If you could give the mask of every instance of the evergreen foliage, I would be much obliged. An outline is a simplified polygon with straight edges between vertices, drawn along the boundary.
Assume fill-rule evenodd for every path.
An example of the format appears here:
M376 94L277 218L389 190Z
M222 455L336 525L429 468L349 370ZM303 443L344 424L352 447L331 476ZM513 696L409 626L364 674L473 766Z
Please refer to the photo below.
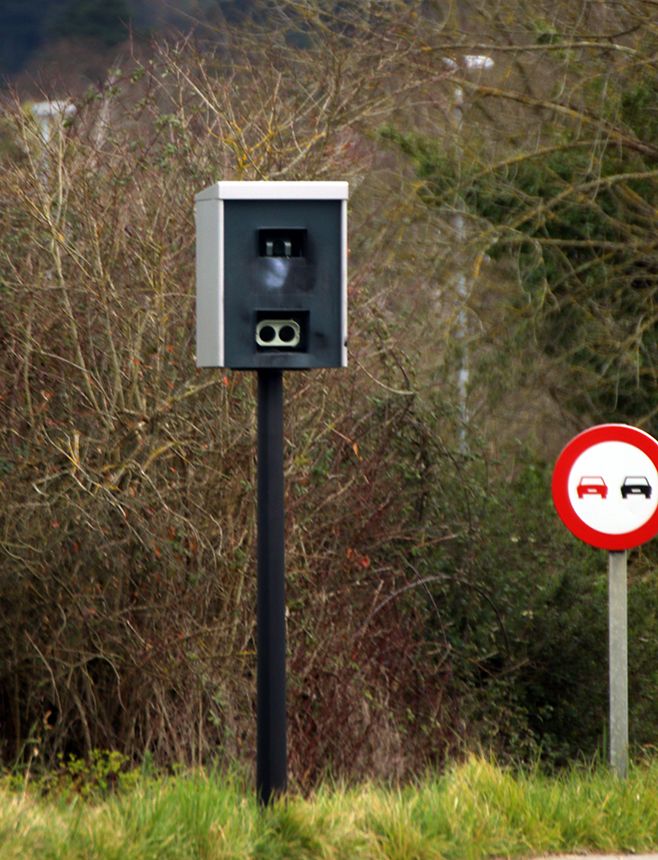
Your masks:
M444 206L459 198L483 230L474 240L496 259L514 259L523 293L518 299L530 309L534 335L545 354L559 366L559 399L573 414L588 415L592 421L617 421L639 425L658 435L658 412L655 401L658 378L658 330L655 298L658 285L658 244L656 240L658 201L658 129L655 112L647 107L658 99L655 77L632 85L620 81L618 127L627 139L597 143L584 133L559 123L551 125L538 149L484 168L480 159L456 156L437 142L412 133L403 134L385 128L383 137L394 141L413 160L427 205Z
M137 37L166 33L172 26L186 32L200 25L211 24L210 28L203 30L205 37L211 35L216 27L243 21L251 16L257 21L269 14L262 0L191 0L185 3L170 4L157 0L45 0L4 0L2 12L2 27L3 37L0 43L0 75L15 76L26 67L37 50L47 48L59 39L75 42L82 40L110 47L126 40L130 31Z
M59 9L56 17L50 22L48 36L53 37L65 37L70 39L87 38L97 40L108 47L126 39L130 17L130 8L127 0L70 0Z

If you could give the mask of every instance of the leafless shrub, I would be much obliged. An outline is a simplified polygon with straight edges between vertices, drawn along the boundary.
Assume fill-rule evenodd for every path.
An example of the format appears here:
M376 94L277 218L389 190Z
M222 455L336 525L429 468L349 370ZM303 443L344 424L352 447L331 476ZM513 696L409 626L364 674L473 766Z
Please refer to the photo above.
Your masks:
M421 84L404 70L409 49L390 22L356 44L316 16L304 51L289 50L283 29L256 40L236 31L219 53L199 53L190 40L163 46L152 61L114 72L105 89L78 104L76 116L43 141L28 111L16 104L7 114L15 149L6 160L1 204L0 275L3 292L1 398L2 538L3 667L0 679L3 759L12 762L37 746L51 763L59 753L88 754L93 748L118 747L136 759L148 750L161 762L245 756L253 753L254 641L254 397L249 375L194 370L192 195L216 178L349 178L357 190L375 158L370 131ZM353 219L376 224L369 241L354 242L351 325L355 365L343 374L298 375L288 379L289 566L292 742L296 776L304 784L331 763L345 773L376 766L381 773L400 772L451 742L404 744L396 718L421 698L417 642L396 602L375 613L378 603L406 577L395 546L412 540L415 487L404 488L393 450L397 428L412 418L413 386L398 334L388 332L379 250L387 245L391 225L356 193ZM374 729L387 733L397 763L386 764Z

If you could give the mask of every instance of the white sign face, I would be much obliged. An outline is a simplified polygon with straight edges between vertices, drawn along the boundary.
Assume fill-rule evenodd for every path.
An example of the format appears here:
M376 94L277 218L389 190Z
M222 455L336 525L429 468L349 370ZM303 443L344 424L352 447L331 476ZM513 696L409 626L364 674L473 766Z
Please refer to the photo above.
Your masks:
M658 507L658 470L649 456L637 447L622 441L603 441L588 448L575 459L569 473L567 487L569 499L574 511L583 522L592 529L612 535L626 534L639 528L651 518Z

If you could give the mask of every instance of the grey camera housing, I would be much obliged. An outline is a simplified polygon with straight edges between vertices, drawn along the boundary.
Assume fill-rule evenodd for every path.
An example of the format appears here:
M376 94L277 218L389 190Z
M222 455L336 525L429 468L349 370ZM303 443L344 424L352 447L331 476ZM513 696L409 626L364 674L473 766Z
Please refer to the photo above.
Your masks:
M196 254L197 366L202 367L298 369L347 366L347 182L318 182L220 181L200 192L195 198Z

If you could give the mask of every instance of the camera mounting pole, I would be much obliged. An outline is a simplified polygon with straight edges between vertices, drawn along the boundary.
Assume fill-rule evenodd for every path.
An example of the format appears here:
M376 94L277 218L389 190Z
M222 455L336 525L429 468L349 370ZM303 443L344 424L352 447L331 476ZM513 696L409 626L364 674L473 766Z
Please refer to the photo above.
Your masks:
M283 434L283 372L278 369L259 369L258 374L257 420L258 424L257 541L257 792L261 804L268 805L274 797L285 792L287 784L285 576Z

